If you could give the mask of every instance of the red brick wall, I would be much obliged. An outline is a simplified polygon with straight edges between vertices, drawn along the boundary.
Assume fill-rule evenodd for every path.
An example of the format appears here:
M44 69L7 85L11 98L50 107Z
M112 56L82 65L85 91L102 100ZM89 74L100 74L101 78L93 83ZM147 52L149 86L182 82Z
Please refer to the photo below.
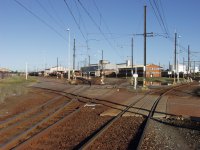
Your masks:
M146 77L161 77L161 70L159 66L152 64L148 65L146 67Z

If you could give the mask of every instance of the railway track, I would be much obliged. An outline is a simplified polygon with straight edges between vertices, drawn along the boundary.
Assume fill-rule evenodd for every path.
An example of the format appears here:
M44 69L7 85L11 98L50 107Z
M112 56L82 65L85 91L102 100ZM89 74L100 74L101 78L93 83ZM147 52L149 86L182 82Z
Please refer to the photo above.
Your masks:
M75 149L79 149L83 150L87 149L91 149L91 147L95 142L100 137L120 118L131 108L137 103L141 101L143 99L149 96L150 95L155 94L159 94L159 95L156 99L150 111L148 116L144 122L143 127L143 132L142 132L138 135L137 135L139 139L136 145L137 149L141 149L140 148L141 145L146 131L149 123L149 121L153 116L154 112L159 101L162 97L171 91L173 91L173 90L187 85L180 85L175 87L158 90L155 92L150 92L139 98L135 101L129 105L124 109L117 115L112 118L99 129L94 134L90 136L90 139L81 143L77 146L76 145Z
M68 93L63 91L59 91L51 89L45 88L40 88L51 92L58 93L59 95L42 105L20 114L3 122L0 122L0 135L5 135L0 138L0 149L7 149L16 148L22 144L26 143L27 141L31 141L35 136L47 130L57 124L62 120L71 114L78 112L80 107L84 104L88 102L94 103L98 104L109 105L110 102L96 98L91 98L84 96L77 95L72 92ZM150 92L145 95L139 98L133 103L129 105L123 105L124 109L116 116L112 118L91 135L86 140L75 147L75 149L86 149L99 137L115 122L125 113L131 108L138 102L142 99L155 92ZM146 126L144 127L144 131L141 135L140 142L138 142L138 149L140 144L145 133L145 129L148 124L148 119L151 119L156 106L160 98L166 93L174 89L162 89L156 92L160 94L159 98L155 102L152 108L146 121ZM7 134L10 130L15 131L11 134ZM113 103L112 101L112 105L120 105ZM71 102L70 99L74 99ZM39 88L41 87L36 87Z
M6 149L4 150L16 148L21 145L25 143L27 142L25 141L31 141L34 136L44 131L57 124L62 120L63 120L72 114L73 114L79 111L79 110L85 103L93 101L91 98L77 95L78 94L73 94L73 91L69 93L62 91L51 89L40 87L32 87L34 88L43 89L41 90L46 90L46 91L58 94L59 95L49 100L45 103L37 107L25 112L19 114L15 116L4 121L0 122L0 149ZM78 91L76 90L81 90L82 86L77 89L74 90Z
M51 99L45 103L35 108L33 108L25 112L19 114L15 116L4 121L0 122L0 149L9 149L13 148L22 143L28 139L32 138L35 135L41 132L45 129L56 123L60 120L72 113L74 113L79 110L80 104L75 100L70 100L73 98L62 92L55 92L58 93L56 94L61 93L59 95Z

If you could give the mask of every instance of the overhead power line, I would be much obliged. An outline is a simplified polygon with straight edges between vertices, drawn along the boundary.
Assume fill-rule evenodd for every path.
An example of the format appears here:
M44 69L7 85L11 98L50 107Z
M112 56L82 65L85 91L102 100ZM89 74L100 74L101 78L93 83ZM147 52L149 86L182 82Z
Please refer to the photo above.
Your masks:
M164 11L163 4L162 6L162 2L163 1L159 0L161 8L162 14L163 14L163 18L165 22L167 31L170 36L170 34L168 26L166 19L166 17Z
M98 24L97 24L93 18L87 10L80 1L81 0L78 0L78 1L80 5L88 16L94 24L98 29L105 39L109 44L112 48L113 47L111 43L110 43L105 35L102 31Z
M100 10L97 5L95 0L93 0L94 5L96 9L103 21L109 33L109 35L110 33L112 37L112 35L110 29L105 20Z
M32 11L29 9L27 7L17 0L14 0L19 6L23 8L38 20L49 28L53 31L60 37L64 40L65 40L65 37L54 28L54 27L47 23L47 22L37 15Z
M164 33L165 31L163 29L162 25L157 14L155 9L152 3L151 4L151 0L149 0L151 6L153 10L154 14L155 15L158 22L160 26L163 31Z
M51 1L52 0L48 0L48 2L53 12L60 23L60 25L61 23L63 27L66 27L65 23L63 21L58 14L56 10Z
M170 36L167 28L164 22L161 14L159 8L158 4L154 1L156 0L153 0L153 4L151 1L152 0L149 0L151 6L153 10L154 14L155 15L158 22L160 26L163 31L164 32L169 36Z
M159 4L154 0L153 1L155 6L157 10L159 16L162 24L166 33L169 35L168 31L163 18L159 8Z
M39 0L36 0L36 1L38 4L49 17L50 18L63 30L63 26L54 18L55 17L51 15L51 14L43 5Z
M111 37L110 39L113 39L113 42L117 45L114 37L113 36L113 35L110 29L103 16L95 0L93 0L94 5L101 18L100 18L104 23L107 30ZM101 23L101 22L100 21L100 23ZM105 34L105 33L104 32L104 34Z
M66 6L68 9L68 10L73 18L78 28L81 33L81 34L85 40L87 40L82 31L79 24L78 23L74 15L73 14L73 13L68 4L66 1L67 0L64 0L64 2Z
M80 16L79 21L79 25L81 20L83 25L85 31L86 31L87 34L88 32L86 26L81 14L78 6L76 0L73 0L77 9L77 10L79 14L79 18Z
M115 49L111 43L105 35L101 28L100 27L96 22L91 15L84 6L81 2L82 1L78 0L79 3L82 8L88 16L93 23L97 28L102 35L103 37L109 45L113 50ZM114 51L117 52L120 58L122 59L121 55L119 55L118 51Z

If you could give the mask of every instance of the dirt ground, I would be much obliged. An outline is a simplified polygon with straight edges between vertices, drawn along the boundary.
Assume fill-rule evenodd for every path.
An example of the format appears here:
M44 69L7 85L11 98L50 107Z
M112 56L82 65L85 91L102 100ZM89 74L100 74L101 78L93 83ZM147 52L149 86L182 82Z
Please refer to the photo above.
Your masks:
M10 117L18 114L29 110L37 106L46 102L50 99L56 96L58 94L48 92L43 90L38 89L28 88L28 92L26 94L18 96L14 96L8 97L5 99L3 103L0 103L0 121L6 120L6 119Z
M37 140L33 141L31 144L27 145L30 149L38 149L38 146L51 149L57 149L55 148L64 149L73 149L79 147L81 142L89 136L100 127L107 121L112 117L108 116L100 116L100 114L108 110L109 108L103 105L97 105L94 107L82 107L79 112L70 117L63 121L63 123L56 127L51 131L42 136ZM31 87L27 87L27 93L19 96L15 95L6 98L4 102L0 104L0 122L1 122L11 117L21 113L27 111L44 103L59 95L48 91L39 89ZM105 148L111 146L116 145L116 143L127 143L124 145L118 145L115 149L128 149L133 145L129 142L133 141L133 136L130 135L138 134L136 133L142 121L141 118L131 117L124 117L118 122L116 122L116 126L110 130L107 134L104 135L105 137L97 142L95 148L100 147ZM109 88L101 88L97 86L96 89L92 87L88 86L79 91L78 93L86 96L93 97L117 103L121 103L125 99L134 95L131 91L127 91L127 89ZM192 88L188 89L188 87L182 89L171 94L168 102L167 109L169 113L174 112L174 114L176 109L171 106L175 103L186 104L184 108L191 106L192 105L188 105L188 100L189 98L191 103L193 98L195 104L199 104L199 97L195 91L199 86ZM66 83L66 81L57 80L45 79L41 79L38 84L42 86L51 88L59 90L64 90L69 92L72 89ZM114 85L118 83L122 84L126 82L125 81L114 79L108 79L107 81L110 85ZM116 140L111 144L110 142L104 145L105 141L106 137L111 141L111 137ZM148 138L147 141L143 148L146 149L145 146L154 145L155 141L152 143L148 144ZM179 107L176 104L176 108L181 108L178 112L184 112L183 106ZM159 127L158 130L166 131L162 128ZM167 143L163 147L169 146L171 144ZM191 132L189 132L183 131L184 135ZM177 147L177 145L172 145L171 148ZM197 136L194 137L199 137L199 131ZM198 109L194 109L199 113ZM159 135L160 132L155 134ZM191 108L186 111L191 110ZM173 129L171 132L175 131ZM199 141L196 143L199 144ZM167 127L166 133L168 129Z

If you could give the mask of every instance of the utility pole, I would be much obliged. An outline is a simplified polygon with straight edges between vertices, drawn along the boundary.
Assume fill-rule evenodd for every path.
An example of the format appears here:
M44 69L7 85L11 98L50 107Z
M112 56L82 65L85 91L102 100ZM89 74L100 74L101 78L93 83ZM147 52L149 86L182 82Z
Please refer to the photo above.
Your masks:
M26 62L26 81L28 78L28 64Z
M67 29L67 30L69 33L68 41L69 39L68 44L69 47L68 48L68 80L70 80L70 71L71 67L70 60L70 29Z
M88 55L88 61L89 59L88 64L90 67L90 55Z
M177 81L179 84L179 59L177 59Z
M169 73L168 74L170 79L172 76L172 70L171 65L169 60Z
M132 37L131 44L131 60L132 58L131 63L132 68L131 71L132 76L131 81L131 85L135 84L134 83L133 75L134 77L133 73L134 75L133 70L133 39Z
M87 58L85 58L84 66L86 67L87 65Z
M184 68L184 61L185 61L183 56L183 79L184 77L184 71L185 73Z
M147 37L146 28L146 7L148 6L144 6L144 71L143 75L144 79L143 78L144 82L143 84L145 84L142 86L145 86L146 78L146 35Z
M195 79L195 60L194 63L194 76L193 76Z
M74 42L73 55L73 70L75 70L75 39L74 37Z
M57 73L58 71L58 56L57 58Z
M104 84L104 78L103 65L103 49L102 52L102 62L101 60L102 66L102 73L101 80L101 84Z
M79 70L79 63L78 61L77 69Z
M188 44L188 65L187 74L189 80L190 65L190 46Z
M103 49L102 52L102 59L101 63L102 67L102 78L103 76Z
M89 70L88 75L89 77L88 78L90 79L90 55L88 55L88 62Z
M132 42L131 47L132 53L131 51L132 55L132 69L131 74L132 72L132 78L133 76L133 39L132 37Z
M57 58L57 72L56 73L58 79L58 56Z
M174 57L174 85L176 82L176 76L175 78L176 74L176 53L178 52L176 52L177 38L177 33L175 33L175 44Z

